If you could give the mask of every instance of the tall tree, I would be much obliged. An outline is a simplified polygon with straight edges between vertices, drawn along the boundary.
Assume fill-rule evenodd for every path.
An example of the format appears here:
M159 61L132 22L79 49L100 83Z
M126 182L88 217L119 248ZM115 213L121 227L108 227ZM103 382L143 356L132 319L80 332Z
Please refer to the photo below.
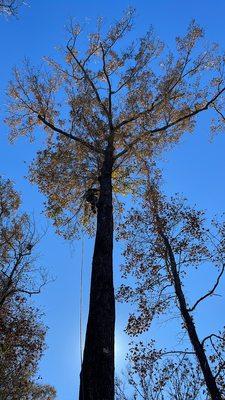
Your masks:
M19 211L20 203L20 197L15 190L11 181L0 176L0 399L5 400L11 399L36 400L54 400L56 395L55 389L48 385L41 385L35 378L39 360L45 348L45 337L46 329L40 319L41 315L34 307L28 304L25 296L40 293L40 289L47 281L47 274L34 266L34 249L39 240L36 234L34 225L26 214Z
M82 37L82 29L77 25L72 25L70 29L71 36L64 50L64 57L60 63L47 58L47 72L35 69L26 62L24 71L15 70L14 78L9 87L11 102L7 121L11 129L11 138L21 135L30 135L37 126L46 130L48 137L47 147L39 153L31 168L31 180L39 185L40 190L47 196L46 212L53 219L58 231L69 237L73 237L81 225L89 230L95 226L95 214L97 219L90 294L90 304L81 376L80 393L80 400L103 399L112 400L114 396L114 342L115 308L112 253L113 247L113 194L132 190L136 175L138 160L137 156L140 152L147 157L160 150L167 144L176 142L184 131L192 130L198 114L210 108L221 110L222 96L225 90L223 72L223 58L218 55L215 47L202 50L203 31L196 23L191 23L185 36L176 40L177 50L174 55L170 54L165 56L159 67L156 60L162 50L162 44L156 39L152 29L143 37L123 49L125 35L129 35L132 28L134 11L130 10L104 34L100 20L97 30L90 34L86 51L78 42Z
M52 400L56 398L56 393L54 388L49 385L41 385L36 378L37 370L39 361L45 349L45 339L46 329L42 323L40 312L32 306L28 304L27 300L21 294L16 297L8 298L0 310L0 398L3 400Z
M35 267L35 257L34 253L35 247L40 239L35 232L35 227L26 213L19 212L20 201L20 197L13 187L11 180L3 179L0 175L0 310L9 296L14 298L17 293L30 295L40 293L41 288L47 283L47 272L42 268Z
M121 377L116 379L116 400L200 400L202 392L202 380L200 375L198 366L190 360L188 356L183 354L178 356L174 354L169 357L166 351L167 357L165 357L162 350L158 351L156 349L142 346L142 348L134 346L128 356L129 366L126 372L121 375Z
M56 393L54 388L48 385L41 385L35 378L39 360L45 348L45 337L46 329L41 321L41 315L39 311L29 304L25 296L39 293L41 288L46 282L46 273L35 267L34 249L39 239L35 233L34 225L26 214L19 211L20 203L20 197L15 190L11 181L0 177L0 399L5 400L18 399L35 400L55 400Z
M179 309L183 322L183 327L189 338L203 375L208 394L212 400L221 400L224 386L225 359L212 342L213 354L207 355L206 341L214 337L219 339L222 350L225 344L224 334L211 334L201 341L193 313L200 304L215 294L225 269L225 243L224 239L225 223L213 220L210 229L206 221L205 213L191 208L186 205L184 200L175 197L169 201L161 195L156 183L148 175L147 188L141 210L133 211L123 225L121 233L128 241L125 256L126 262L124 268L124 273L132 273L139 279L134 289L124 286L120 290L119 297L138 302L139 312L137 317L134 313L130 316L127 329L132 334L140 333L148 329L154 317L164 312L174 300ZM199 268L207 264L211 265L218 272L212 287L203 294L190 306L184 288L185 277L192 267ZM214 361L217 360L216 368L210 364L210 360ZM171 293L171 286L174 292Z

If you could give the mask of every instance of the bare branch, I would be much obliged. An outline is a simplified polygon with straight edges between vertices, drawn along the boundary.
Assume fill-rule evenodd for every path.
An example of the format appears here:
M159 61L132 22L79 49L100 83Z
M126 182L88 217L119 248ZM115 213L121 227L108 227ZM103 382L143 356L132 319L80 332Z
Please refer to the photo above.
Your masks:
M222 337L216 334L211 334L209 335L203 339L201 343L202 343L203 346L207 340L210 340L214 337L222 341L225 341L224 337Z
M220 282L220 280L224 272L225 268L225 264L223 264L220 274L219 274L215 283L212 289L209 291L203 296L198 299L193 306L187 310L190 312L194 311L198 304L204 300L208 297L212 296L214 293Z
M78 142L90 150L95 151L93 152L101 153L101 151L99 149L88 142L78 137L73 135L70 133L68 133L60 128L59 128L55 126L51 123L47 121L44 117L39 114L38 115L38 119L42 121L43 123L54 131L63 135L66 137Z
M159 354L163 356L172 355L176 355L174 354L181 355L188 355L186 354L191 355L195 355L195 352L194 351L184 350L172 350L170 351L162 352Z
M106 65L106 61L105 57L106 57L105 51L103 46L101 42L100 46L102 51L103 66L103 70L108 84L108 94L109 110L108 115L111 128L112 128L112 88L108 73L107 74Z
M90 77L83 65L78 59L74 53L72 47L71 49L69 45L67 45L67 48L73 58L76 62L79 67L83 73L85 78L89 83L95 94L97 100L102 109L108 118L109 114L108 111L101 99L97 89L93 81Z
M217 108L215 104L213 106L216 112L219 114L223 121L225 121L225 117L221 111Z

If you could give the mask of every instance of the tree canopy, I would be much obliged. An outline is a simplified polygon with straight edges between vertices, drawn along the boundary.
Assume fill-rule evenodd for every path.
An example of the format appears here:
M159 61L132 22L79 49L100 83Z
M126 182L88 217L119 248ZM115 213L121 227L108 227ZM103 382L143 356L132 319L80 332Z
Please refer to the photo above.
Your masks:
M15 190L11 181L0 177L0 308L8 297L13 297L18 293L28 294L31 295L40 293L41 288L47 283L47 274L44 268L38 267L36 263L35 247L41 239L35 231L35 224L26 213L21 213L19 209L20 205L20 197Z
M192 131L198 114L210 108L216 112L217 120L220 125L223 121L218 112L222 112L224 87L223 58L219 53L216 45L205 46L203 30L193 20L184 36L176 38L176 53L163 51L163 45L154 33L152 28L139 40L132 40L134 9L130 10L106 32L100 19L96 31L89 34L86 48L82 47L83 34L81 26L72 24L69 28L69 40L61 49L61 62L46 57L45 67L39 69L31 66L26 60L23 69L16 68L8 91L11 98L7 121L10 127L12 140L19 135L26 135L32 138L32 132L38 127L46 130L48 137L46 148L39 152L31 167L31 181L37 183L40 189L47 197L46 212L53 220L58 230L72 237L82 222L87 227L92 216L84 206L85 193L91 187L99 188L99 177L107 143L112 142L113 148L113 193L126 193L134 190L138 172L139 156L152 157L167 145L177 142L183 132ZM130 45L125 44L126 36L130 39ZM211 128L215 129L215 119Z
M0 177L0 399L5 400L17 399L36 400L54 400L56 395L55 389L49 385L42 385L36 377L39 361L46 347L45 342L46 328L41 320L42 316L39 310L28 301L27 297L40 292L40 288L46 283L46 274L42 272L41 268L35 267L34 248L39 240L35 232L34 226L27 214L19 212L20 198L11 181Z
M144 366L145 362L156 363L166 355L175 356L180 355L182 365L182 356L193 354L194 358L198 360L200 370L204 377L199 387L201 394L205 390L211 398L220 398L224 391L225 341L225 332L222 324L220 332L215 332L213 326L207 327L205 336L200 339L197 320L195 316L196 308L216 294L225 270L225 261L224 232L225 226L224 219L213 219L210 224L205 212L189 206L186 200L178 196L168 199L160 193L158 182L158 173L150 178L149 172L147 178L147 188L143 194L140 206L131 211L120 228L118 238L126 241L122 271L124 279L132 276L133 284L123 284L117 295L118 299L132 303L133 307L128 320L126 330L130 336L137 336L149 329L155 319L175 315L177 308L181 317L181 329L189 338L191 346L184 347L181 340L180 345L168 350L161 349L156 351L150 342L149 348L141 342L139 346L133 346L131 355L131 359L139 366L139 372L136 367L135 374L144 371L144 376L148 375L148 368ZM195 298L191 293L187 294L185 285L187 277L191 276L193 281L193 269L203 274L206 267L212 269L214 278L209 288ZM163 382L166 387L168 378L164 377ZM212 380L214 388L212 389L210 380Z
M27 303L26 299L22 295L8 299L0 309L0 395L2 400L18 400L22 399L31 400L51 400L55 399L56 393L54 388L48 385L43 385L35 378L38 370L38 364L45 348L45 339L46 329L40 319L41 316L39 311Z

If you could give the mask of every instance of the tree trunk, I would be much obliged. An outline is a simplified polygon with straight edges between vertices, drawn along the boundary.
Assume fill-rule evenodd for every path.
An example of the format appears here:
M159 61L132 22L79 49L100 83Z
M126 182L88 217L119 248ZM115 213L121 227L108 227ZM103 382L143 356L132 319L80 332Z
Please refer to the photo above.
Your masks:
M193 319L188 310L186 300L183 292L181 283L174 255L168 239L161 230L160 234L164 242L166 248L168 252L170 261L171 271L173 278L175 291L178 301L181 313L191 342L195 353L201 368L205 381L209 394L212 400L222 400L220 392L217 386L215 378L212 373L211 369L209 365L207 357L205 353L204 348L198 337Z
M100 192L97 210L97 227L92 267L89 313L87 326L85 343L82 367L80 377L80 387L79 400L114 400L114 339L115 317L115 300L113 282L113 219L112 196L112 184L111 180L113 155L110 147L106 152L100 178Z

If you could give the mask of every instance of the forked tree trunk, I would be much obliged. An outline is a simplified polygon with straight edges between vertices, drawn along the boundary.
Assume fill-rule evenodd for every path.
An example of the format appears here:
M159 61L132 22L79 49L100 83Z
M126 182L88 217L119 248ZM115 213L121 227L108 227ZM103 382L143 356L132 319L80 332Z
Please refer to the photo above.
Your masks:
M100 192L98 204L97 223L97 227L92 267L89 313L87 326L82 368L80 376L80 389L79 400L114 400L114 339L115 317L115 300L113 282L113 220L112 197L112 184L111 180L112 166L112 150L109 149L106 153L105 158L100 177Z
M168 239L161 231L160 234L163 240L169 256L171 271L173 278L175 291L178 301L181 313L191 342L196 356L202 371L208 392L212 400L222 400L221 394L217 386L215 378L213 375L203 346L199 339L192 316L189 313L185 297L183 292L178 270L174 255Z

